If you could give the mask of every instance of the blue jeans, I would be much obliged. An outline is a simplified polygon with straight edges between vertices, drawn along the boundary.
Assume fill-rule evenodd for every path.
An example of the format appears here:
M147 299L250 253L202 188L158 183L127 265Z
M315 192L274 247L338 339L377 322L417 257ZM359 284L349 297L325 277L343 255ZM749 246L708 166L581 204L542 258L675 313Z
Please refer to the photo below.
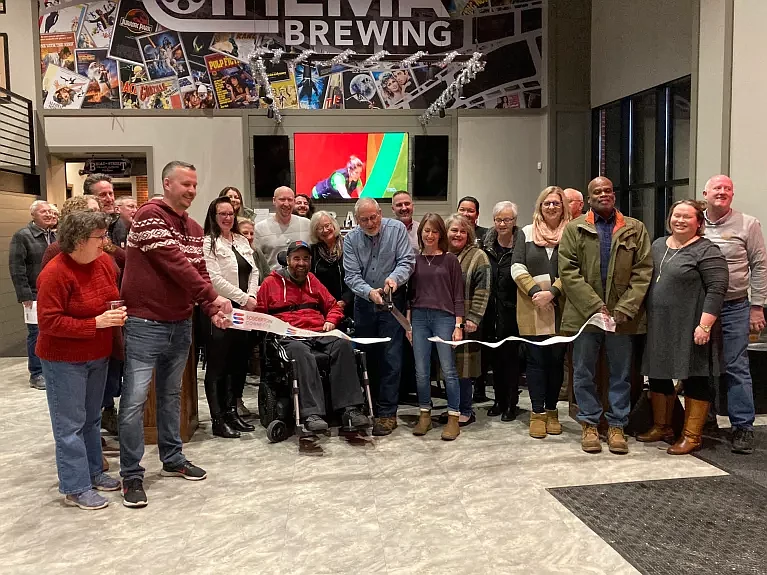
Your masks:
M355 336L360 337L391 337L391 342L364 346L368 359L369 378L375 402L375 416L380 417L396 417L398 404L400 379L403 355L402 348L404 337L404 330L389 311L379 311L372 302L355 297L354 317L355 321ZM394 295L394 304L404 315L405 301L405 290L398 290Z
M184 462L180 432L180 401L182 377L190 350L192 336L191 319L178 322L158 322L130 316L125 323L125 336L126 358L119 416L121 475L124 479L142 478L145 470L140 464L144 451L144 432L143 423L144 407L148 394L153 372L155 370L156 414L159 453L162 463L174 466Z
M460 390L460 405L459 410L461 415L468 417L470 417L473 413L472 405L474 380L473 378L459 378Z
M122 383L124 361L114 358L109 358L109 362L107 380L102 404L102 408L114 408L115 403L114 398L120 396Z
M91 478L102 472L102 455L100 429L101 425L101 405L107 373L108 357L96 360L76 363L42 361L42 371L46 380L46 392L56 450L56 460L60 492L64 494L76 494L92 489Z
M727 399L729 416L732 427L752 430L755 417L755 408L747 347L749 335L750 302L745 300L737 303L724 302L721 312L720 318L723 335L723 351L724 377L727 384Z
M584 332L574 341L573 356L574 371L573 376L573 384L575 397L579 410L576 420L597 426L603 411L594 380L601 346L605 345L608 367L610 372L608 397L609 403L609 410L605 415L607 421L610 426L624 428L627 424L630 411L631 372L633 345L633 336L601 332Z
M413 308L411 312L412 340L415 362L418 398L420 407L424 409L431 409L431 364L432 342L428 341L429 337L437 336L446 341L450 341L455 327L455 316L445 311L422 308ZM448 405L448 412L458 414L460 410L460 385L458 379L453 348L445 344L436 344L441 367L445 380Z
M35 349L39 333L38 324L26 324L28 329L27 342L28 366L28 370L32 378L40 375L44 372L41 365L41 360L36 356Z

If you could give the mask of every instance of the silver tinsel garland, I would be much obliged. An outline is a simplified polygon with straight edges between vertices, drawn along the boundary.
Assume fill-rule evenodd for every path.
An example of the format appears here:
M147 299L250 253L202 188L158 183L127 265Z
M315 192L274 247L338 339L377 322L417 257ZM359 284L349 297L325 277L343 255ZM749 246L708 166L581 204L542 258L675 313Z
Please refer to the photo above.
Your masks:
M347 49L333 57L330 61L330 65L333 66L341 65L348 61L350 57L357 53L353 50Z
M363 61L363 65L366 66L372 65L377 63L389 56L391 54L386 50L382 50L367 58L367 59Z
M427 55L428 53L424 51L418 51L407 58L401 61L400 65L402 69L412 66L418 62L422 57Z
M297 56L291 60L287 61L291 72L295 76L295 70L298 65L304 64L304 62L308 61L310 57L316 53L314 50L308 49L303 51Z
M419 118L421 125L426 126L433 117L437 116L440 112L446 108L450 101L459 95L462 87L470 82L476 77L476 74L484 70L484 63L480 61L482 54L478 52L474 52L470 60L466 62L463 68L456 78L430 106Z
M274 120L278 123L282 123L282 116L276 102L270 81L269 80L265 64L262 55L265 50L257 50L251 54L249 59L251 65L251 69L258 84L264 88L266 98L270 100L267 107L272 111Z
M450 63L452 63L455 58L459 55L459 51L452 51L446 55L444 59L437 64L439 67L443 68L447 67Z

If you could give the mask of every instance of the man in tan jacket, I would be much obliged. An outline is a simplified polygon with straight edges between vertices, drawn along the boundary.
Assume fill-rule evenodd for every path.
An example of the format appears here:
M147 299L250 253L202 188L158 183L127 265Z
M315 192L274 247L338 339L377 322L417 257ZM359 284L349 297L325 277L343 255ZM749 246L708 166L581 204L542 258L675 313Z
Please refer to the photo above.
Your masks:
M603 411L594 380L600 349L604 344L610 369L609 392L609 409L605 415L609 425L608 445L611 452L622 454L629 452L623 429L627 424L630 408L630 383L633 346L633 336L646 331L644 301L652 275L651 242L645 226L638 220L624 216L615 207L615 195L611 180L599 176L589 183L588 190L590 209L584 217L577 218L566 226L559 248L559 272L566 298L561 327L564 332L577 332L592 315L599 312L613 317L617 325L615 334L589 327L574 343L573 358L574 369L573 380L575 398L579 408L577 418L582 424L582 449L590 453L601 452L597 426Z

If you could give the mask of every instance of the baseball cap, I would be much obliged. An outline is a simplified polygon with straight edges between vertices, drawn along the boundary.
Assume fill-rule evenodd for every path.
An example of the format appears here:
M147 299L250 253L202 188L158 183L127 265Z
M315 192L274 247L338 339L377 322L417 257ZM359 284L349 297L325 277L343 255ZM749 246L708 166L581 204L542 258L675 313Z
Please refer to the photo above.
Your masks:
M287 255L291 254L295 251L299 249L304 248L311 252L309 244L301 240L296 241L292 242L288 245L287 250Z

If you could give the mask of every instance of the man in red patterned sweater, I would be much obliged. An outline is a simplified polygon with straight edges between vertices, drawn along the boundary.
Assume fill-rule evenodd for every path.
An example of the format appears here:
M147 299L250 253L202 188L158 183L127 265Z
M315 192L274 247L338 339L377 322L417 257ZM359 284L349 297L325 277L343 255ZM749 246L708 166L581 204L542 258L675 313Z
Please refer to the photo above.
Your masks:
M325 431L329 426L322 417L326 413L325 396L321 379L312 350L317 350L330 356L331 364L329 378L333 408L344 412L342 417L345 423L353 427L367 427L370 421L359 409L364 401L357 372L353 349L349 341L334 337L313 337L304 339L285 338L281 342L290 356L296 363L301 418L308 431ZM316 331L328 332L335 329L337 323L344 318L344 311L336 300L309 270L311 266L310 246L301 240L290 243L287 249L287 268L272 271L259 288L256 311L273 315L295 327Z
M180 433L180 402L182 374L189 354L192 336L192 310L197 302L218 328L228 327L225 314L231 313L231 304L228 299L218 296L209 279L203 256L203 229L186 212L197 194L197 176L195 166L175 160L164 167L162 174L164 197L147 202L137 212L127 240L126 261L121 291L129 315L125 325L125 372L119 412L119 428L124 505L130 507L144 507L148 503L143 487L144 468L140 464L144 451L143 414L153 370L155 375L159 456L163 463L161 475L178 476L191 480L205 480L206 472L188 461L183 454Z

